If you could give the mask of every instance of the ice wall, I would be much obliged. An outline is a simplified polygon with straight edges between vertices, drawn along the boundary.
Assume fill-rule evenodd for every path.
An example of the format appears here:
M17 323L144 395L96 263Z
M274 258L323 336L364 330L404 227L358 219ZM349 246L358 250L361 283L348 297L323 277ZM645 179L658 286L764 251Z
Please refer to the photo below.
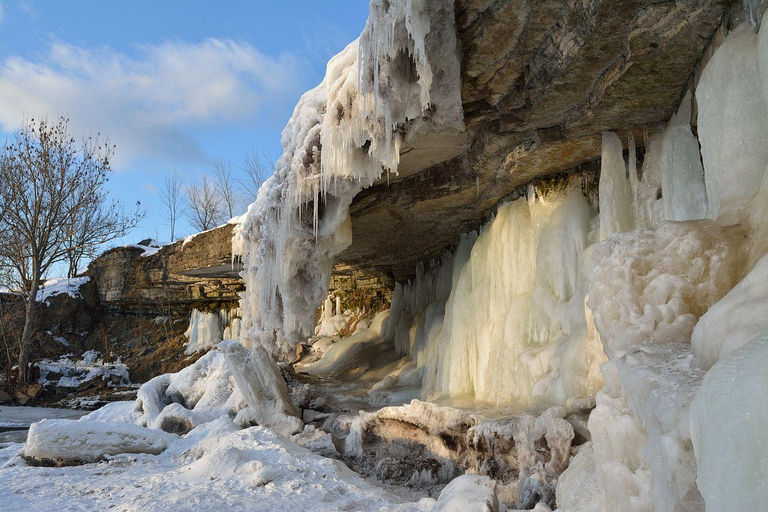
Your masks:
M359 39L330 61L322 84L303 95L282 135L283 154L277 163L275 173L263 186L255 203L251 206L239 235L246 241L238 244L244 253L246 293L243 299L243 342L248 346L261 345L278 358L293 359L293 348L312 334L315 311L326 295L333 258L351 243L351 224L347 210L354 196L363 188L372 184L386 172L397 172L401 144L421 132L431 130L463 131L458 56L452 1L442 0L420 0L405 2L373 1L366 29Z
M445 322L438 340L439 352L435 367L435 382L424 390L426 396L470 396L481 402L500 404L564 403L569 397L588 396L601 386L596 371L590 371L592 365L599 365L601 355L595 339L590 340L584 308L586 289L586 269L582 255L589 244L590 225L594 212L578 187L543 197L515 201L500 208L493 222L483 230L473 247L468 261L459 273L446 305Z
M765 397L768 392L768 380L765 375L765 370L768 365L768 333L763 333L729 354L707 372L702 385L691 406L691 429L698 467L698 485L706 502L706 509L710 512L763 510L768 499L768 487L766 483L768 452L768 410L765 406Z
M706 198L702 197L701 174L696 141L688 126L687 98L664 132L659 162L665 218L675 220L699 218L704 214L716 220L660 223L651 228L615 234L595 248L590 276L590 305L609 361L601 366L607 385L596 395L597 407L588 420L592 437L601 510L660 511L705 510L759 510L763 501L760 484L767 476L760 447L768 434L756 405L762 384L757 382L756 367L763 363L763 334L768 329L765 288L766 218L768 195L765 187L765 98L758 66L768 48L758 44L768 33L764 27L758 37L749 26L741 26L730 35L708 63L696 92ZM646 153L646 165L653 151L653 140Z

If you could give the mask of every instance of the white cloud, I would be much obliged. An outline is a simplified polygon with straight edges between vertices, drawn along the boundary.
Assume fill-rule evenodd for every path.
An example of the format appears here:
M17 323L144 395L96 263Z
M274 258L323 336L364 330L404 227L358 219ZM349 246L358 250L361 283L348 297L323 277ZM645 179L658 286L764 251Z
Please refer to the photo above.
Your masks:
M301 87L301 63L290 54L275 58L264 55L251 45L230 40L208 39L200 43L173 42L141 47L135 58L108 48L94 50L57 42L53 43L47 56L39 63L19 57L10 57L0 64L0 125L5 132L16 130L25 117L69 115L74 133L107 133L118 148L114 164L119 168L138 158L193 161L206 158L188 131L256 120L259 114L292 97Z

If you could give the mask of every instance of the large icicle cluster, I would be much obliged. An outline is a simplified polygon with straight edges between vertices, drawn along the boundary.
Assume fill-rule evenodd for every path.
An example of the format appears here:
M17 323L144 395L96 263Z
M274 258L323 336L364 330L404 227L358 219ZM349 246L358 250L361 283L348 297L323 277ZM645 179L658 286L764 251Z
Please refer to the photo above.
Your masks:
M243 237L245 273L247 292L243 300L243 338L247 346L261 345L278 358L292 360L294 347L312 334L315 311L326 295L333 258L351 243L351 224L347 210L356 193L378 180L384 172L397 172L401 145L419 132L438 129L459 131L463 129L459 82L458 51L454 23L453 3L442 0L398 2L376 0L371 3L371 15L359 42L354 42L329 62L323 83L302 97L282 135L283 154L277 163L274 175L264 184L237 237Z

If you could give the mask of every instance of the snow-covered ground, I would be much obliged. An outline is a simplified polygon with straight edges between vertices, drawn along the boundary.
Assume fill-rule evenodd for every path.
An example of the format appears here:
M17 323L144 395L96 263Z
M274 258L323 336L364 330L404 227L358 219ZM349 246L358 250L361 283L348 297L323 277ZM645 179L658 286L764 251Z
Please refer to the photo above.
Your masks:
M418 503L410 503L365 481L337 461L322 457L283 438L268 428L256 427L241 429L228 418L221 418L195 429L183 437L173 435L166 449L158 455L136 454L111 456L100 462L68 467L38 467L26 465L20 457L14 456L0 470L0 500L3 510L13 511L32 510L166 510L170 511L189 510L209 511L222 510L275 511L318 510L432 510L435 501L427 498ZM4 450L10 452L20 449L20 444Z

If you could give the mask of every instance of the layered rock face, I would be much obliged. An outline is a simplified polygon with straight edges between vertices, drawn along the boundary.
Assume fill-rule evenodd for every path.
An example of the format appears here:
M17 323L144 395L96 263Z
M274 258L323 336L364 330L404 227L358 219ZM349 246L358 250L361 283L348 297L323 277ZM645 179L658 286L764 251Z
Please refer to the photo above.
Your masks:
M231 247L232 225L226 225L157 249L142 245L118 247L105 253L91 262L87 273L95 283L101 305L117 310L163 314L170 308L176 311L185 310L210 304L236 303L244 287L239 276L240 264L232 259Z
M616 131L626 142L626 133L632 130L639 147L644 145L643 130L652 131L671 118L691 82L693 72L720 25L730 2L714 1L653 2L649 1L589 1L585 2L464 0L456 3L456 28L461 48L461 96L466 132L467 150L436 165L410 163L406 172L386 177L356 196L351 206L352 243L337 259L355 268L376 268L401 279L414 275L416 263L438 257L460 232L468 232L487 220L488 212L501 200L536 177L565 171L600 157L602 130Z

